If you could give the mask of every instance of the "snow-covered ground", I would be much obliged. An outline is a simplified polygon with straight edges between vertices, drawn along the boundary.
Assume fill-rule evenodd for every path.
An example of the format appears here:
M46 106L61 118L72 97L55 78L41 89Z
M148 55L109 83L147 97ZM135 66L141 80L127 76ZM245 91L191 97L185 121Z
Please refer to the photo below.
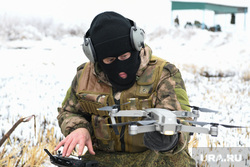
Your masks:
M249 76L250 70L250 63L249 34L246 32L239 32L235 31L229 32L218 32L214 33L198 29L176 29L172 28L167 30L158 38L151 41L150 42L155 54L158 55L175 64L179 67L186 84L187 91L191 105L213 109L219 111L219 114L201 113L200 116L199 121L215 122L228 124L245 125L250 126L250 90L249 77L247 81L244 81L244 76ZM239 133L234 129L228 129L221 127L219 129L219 134L217 138L210 137L210 139L216 143L219 142L218 146L227 146L234 147L239 146L250 147L248 130L244 130ZM198 135L199 141L199 146L207 146L207 136L202 134ZM208 78L201 75L206 73L214 76L218 76L220 73L229 77L212 77Z
M180 69L184 80L191 105L218 110L219 114L201 113L198 121L216 122L220 123L250 126L250 39L250 34L246 31L224 31L215 33L195 28L191 29L177 28L173 27L167 28L158 27L147 34L146 42L152 49L154 55L161 57L174 64ZM57 111L76 72L76 67L87 60L81 49L82 40L82 36L74 37L66 36L58 40L48 37L38 40L16 40L12 41L0 40L0 49L0 139L4 133L6 133L21 116L37 115L36 122L37 120L36 133L44 126L44 119L50 124L46 128L54 127L58 137L62 136L56 119ZM218 137L208 137L213 146L224 147L250 147L250 138L248 129L242 129L242 131L235 129L227 129L223 127L219 127L219 133ZM21 139L34 140L34 131L32 121L28 123L22 124L12 133L11 138L15 136ZM200 133L197 137L199 141L199 146L207 146L208 136ZM201 75L206 73L215 76L221 74L228 77L214 77L208 78Z

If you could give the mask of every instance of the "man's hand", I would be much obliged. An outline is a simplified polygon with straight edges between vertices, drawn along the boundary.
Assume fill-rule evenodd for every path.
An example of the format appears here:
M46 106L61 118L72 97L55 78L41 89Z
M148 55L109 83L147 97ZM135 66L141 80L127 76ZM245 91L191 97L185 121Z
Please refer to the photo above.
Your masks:
M168 151L174 148L176 145L179 139L179 138L178 134L170 135L165 135L161 134L157 131L153 131L155 132L148 132L144 134L144 145L150 149L152 150L161 151L163 152Z
M93 149L91 138L89 132L86 128L78 128L72 132L63 140L56 146L55 151L57 151L60 147L64 145L62 156L66 156L68 157L71 153L77 144L79 144L79 148L78 153L79 156L82 155L84 147L87 146L90 154L95 155L95 153Z

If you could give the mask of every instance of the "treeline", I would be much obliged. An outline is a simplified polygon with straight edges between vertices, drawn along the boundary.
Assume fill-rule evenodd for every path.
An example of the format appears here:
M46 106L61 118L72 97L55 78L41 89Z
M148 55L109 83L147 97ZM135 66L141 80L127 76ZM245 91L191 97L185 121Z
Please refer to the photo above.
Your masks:
M33 40L41 40L46 37L50 37L54 39L59 39L65 36L83 36L84 32L84 25L67 25L63 23L60 23L50 18L29 17L16 16L12 16L4 14L5 15L0 15L0 40L5 40L9 41L18 40L28 39Z

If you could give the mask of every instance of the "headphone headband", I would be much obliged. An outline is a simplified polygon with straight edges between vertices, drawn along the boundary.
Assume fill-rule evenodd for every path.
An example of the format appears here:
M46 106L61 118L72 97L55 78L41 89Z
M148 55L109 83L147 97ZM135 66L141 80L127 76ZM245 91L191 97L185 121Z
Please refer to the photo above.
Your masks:
M144 40L145 34L144 30L136 26L135 22L129 19L127 19L130 23L131 24L130 33L130 39L133 50L134 49L138 51L142 50L140 49L143 48L144 48ZM83 51L88 59L91 61L89 62L95 63L97 60L97 56L93 45L91 41L91 38L89 34L89 29L84 36L84 38L82 46Z

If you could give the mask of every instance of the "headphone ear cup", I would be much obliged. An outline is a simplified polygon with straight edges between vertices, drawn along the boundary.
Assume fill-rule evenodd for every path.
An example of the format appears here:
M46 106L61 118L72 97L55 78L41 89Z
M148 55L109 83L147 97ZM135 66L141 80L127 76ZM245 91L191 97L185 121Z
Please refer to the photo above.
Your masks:
M130 32L130 36L132 47L138 51L142 50L140 49L143 48L144 48L144 42L145 34L144 30L138 27L132 26Z
M83 52L84 52L86 56L90 61L90 62L95 63L96 59L96 55L94 49L94 47L93 46L90 38L85 38L84 36L84 43L82 45Z

